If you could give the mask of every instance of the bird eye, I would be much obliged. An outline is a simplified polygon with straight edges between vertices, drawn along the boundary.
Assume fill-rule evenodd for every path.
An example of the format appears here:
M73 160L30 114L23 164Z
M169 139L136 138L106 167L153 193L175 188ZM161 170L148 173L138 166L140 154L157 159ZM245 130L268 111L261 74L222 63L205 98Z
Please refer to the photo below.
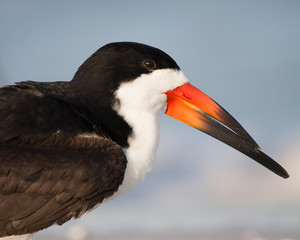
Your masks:
M144 61L144 66L149 70L154 70L156 67L156 63L152 60L148 60Z

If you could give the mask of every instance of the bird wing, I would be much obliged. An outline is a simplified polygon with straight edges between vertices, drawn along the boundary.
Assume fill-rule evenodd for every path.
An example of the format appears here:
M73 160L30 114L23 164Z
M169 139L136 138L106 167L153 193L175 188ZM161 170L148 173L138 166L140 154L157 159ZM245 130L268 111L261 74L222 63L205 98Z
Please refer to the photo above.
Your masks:
M4 236L31 233L50 226L55 223L62 224L73 217L78 217L115 193L123 180L126 164L126 158L120 146L110 139L92 133L92 126L79 114L66 103L50 98L33 88L20 85L0 89L0 237Z

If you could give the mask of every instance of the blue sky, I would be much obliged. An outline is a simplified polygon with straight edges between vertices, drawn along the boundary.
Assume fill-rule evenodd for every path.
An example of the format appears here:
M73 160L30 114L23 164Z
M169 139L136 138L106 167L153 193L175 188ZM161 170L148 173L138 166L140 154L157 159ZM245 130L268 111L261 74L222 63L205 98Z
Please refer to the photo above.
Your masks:
M51 228L44 234L64 234L72 224L80 224L93 232L106 233L126 231L163 232L181 231L190 232L231 229L252 230L256 232L299 230L300 220L299 160L300 152L300 66L300 1L294 1L140 1L41 1L1 0L0 5L0 86L23 80L46 81L69 81L81 63L97 49L107 43L117 41L133 41L145 43L160 48L174 58L191 82L218 102L240 122L259 144L263 150L287 168L291 175L289 180L280 179L243 155L206 135L161 114L161 142L155 167L143 183L129 193L103 205L93 212L61 228Z

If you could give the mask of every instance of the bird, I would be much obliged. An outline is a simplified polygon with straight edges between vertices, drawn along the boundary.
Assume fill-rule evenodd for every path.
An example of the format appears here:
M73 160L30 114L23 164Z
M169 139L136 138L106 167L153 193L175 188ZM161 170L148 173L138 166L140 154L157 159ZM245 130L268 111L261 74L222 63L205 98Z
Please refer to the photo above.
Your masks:
M215 101L203 92L191 84L175 61L168 54L157 48L136 42L113 42L103 46L94 53L79 67L71 81L44 82L26 81L20 82L0 88L0 239L11 236L17 239L31 239L34 233L56 224L61 225L73 218L77 218L96 207L104 201L112 199L134 187L145 178L153 166L159 142L159 113L162 112L219 140L241 152L283 178L289 178L287 171L269 156L262 152L259 146L240 124L223 108Z

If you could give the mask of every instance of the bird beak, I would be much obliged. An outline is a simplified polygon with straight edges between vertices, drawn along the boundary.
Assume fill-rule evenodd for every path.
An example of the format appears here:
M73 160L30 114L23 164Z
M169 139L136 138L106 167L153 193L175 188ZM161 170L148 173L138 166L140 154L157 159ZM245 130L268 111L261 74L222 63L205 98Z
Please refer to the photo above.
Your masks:
M252 138L244 129L229 113L213 100L204 93L190 84L187 83L175 89L165 92L167 96L167 108L165 112L168 115L193 127L204 132L209 135L225 143L248 156L283 178L288 178L289 176L286 170L271 158L262 152L256 142Z

